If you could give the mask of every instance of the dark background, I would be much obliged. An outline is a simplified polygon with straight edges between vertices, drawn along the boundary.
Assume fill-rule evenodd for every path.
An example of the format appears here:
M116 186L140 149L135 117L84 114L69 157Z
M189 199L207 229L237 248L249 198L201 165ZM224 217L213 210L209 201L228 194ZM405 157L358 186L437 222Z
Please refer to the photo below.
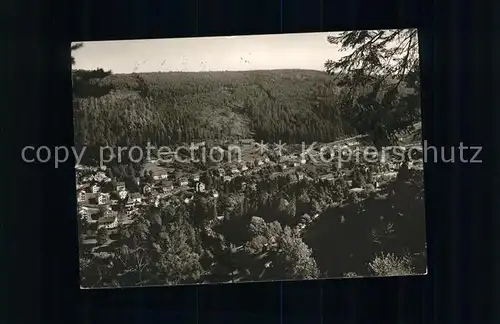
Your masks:
M492 204L495 192L493 167L489 143L492 138L493 58L497 55L487 43L493 36L493 27L481 29L479 22L491 21L493 10L485 4L436 1L341 1L256 0L248 1L128 1L38 1L17 9L7 6L5 19L7 36L3 39L4 71L1 136L3 143L2 207L0 211L2 294L0 323L274 323L278 324L353 323L492 323L493 262L490 251L493 247ZM427 165L425 170L428 235L429 276L418 277L220 285L198 287L148 288L90 291L79 291L75 208L74 173L69 162L56 170L52 164L38 165L21 163L20 151L25 145L71 146L73 142L69 45L71 41L288 33L409 27L418 27L420 32L423 97L424 137L432 145L483 145L482 164Z

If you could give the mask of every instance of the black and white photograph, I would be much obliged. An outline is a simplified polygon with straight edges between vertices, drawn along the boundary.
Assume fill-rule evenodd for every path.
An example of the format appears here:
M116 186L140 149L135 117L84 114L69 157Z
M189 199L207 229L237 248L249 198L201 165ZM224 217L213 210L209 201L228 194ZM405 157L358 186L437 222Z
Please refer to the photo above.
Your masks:
M311 33L79 42L71 43L76 188L81 288L113 288L277 281L425 275L427 271L424 189L424 163L430 150L422 138L419 45L417 29L364 30Z

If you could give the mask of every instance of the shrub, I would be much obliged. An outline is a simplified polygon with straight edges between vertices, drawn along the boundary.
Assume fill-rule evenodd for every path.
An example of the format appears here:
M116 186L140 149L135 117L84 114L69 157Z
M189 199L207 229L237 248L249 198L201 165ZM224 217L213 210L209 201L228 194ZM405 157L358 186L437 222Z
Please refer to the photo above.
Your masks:
M379 255L377 255L373 261L369 263L369 268L375 275L380 276L403 276L415 274L411 259L408 255L401 256L403 257L398 257L391 253L387 254L382 253Z

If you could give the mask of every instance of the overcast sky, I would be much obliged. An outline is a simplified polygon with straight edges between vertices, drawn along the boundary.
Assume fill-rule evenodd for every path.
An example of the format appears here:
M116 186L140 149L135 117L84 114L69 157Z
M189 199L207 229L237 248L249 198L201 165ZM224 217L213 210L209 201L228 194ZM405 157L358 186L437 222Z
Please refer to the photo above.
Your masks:
M173 71L231 71L273 69L304 69L323 70L323 65L327 59L337 59L347 53L338 51L338 47L327 42L326 37L338 33L305 33L299 34L244 36L139 40L84 42L84 46L78 50L73 52L76 62L74 69L89 69L102 68L106 70L111 70L115 73Z

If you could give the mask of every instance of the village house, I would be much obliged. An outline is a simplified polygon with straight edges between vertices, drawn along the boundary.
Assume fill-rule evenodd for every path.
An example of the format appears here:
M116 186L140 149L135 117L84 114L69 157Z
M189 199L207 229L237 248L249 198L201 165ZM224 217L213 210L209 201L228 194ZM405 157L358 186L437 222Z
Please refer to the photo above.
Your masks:
M231 176L224 176L223 180L225 181L223 182L229 182L233 179L232 178Z
M246 182L242 182L241 185L241 189L244 190L247 188L247 183Z
M247 168L246 164L243 164L241 167L241 171L243 172L248 170L248 166Z
M173 182L171 181L163 180L159 183L158 187L165 193L174 188Z
M100 212L99 208L93 207L82 206L79 211L80 215L87 218L87 220L91 220L92 216L96 215Z
M76 189L78 190L82 190L86 191L87 188L89 188L89 184L87 183L81 184L77 183L76 185Z
M97 231L96 230L88 229L86 232L82 233L82 236L86 238L95 238L97 233Z
M96 184L94 184L91 188L91 192L94 193L98 193L100 189L100 188L101 187Z
M98 195L98 203L99 205L103 205L109 203L110 198L110 194L108 193L101 193L101 191Z
M151 185L147 184L143 186L142 190L143 194L147 194L151 193L152 188Z
M107 178L108 180L108 178L104 172L97 172L97 173L94 177L95 180L99 182L105 181Z
M261 166L265 163L261 160L257 160L257 165L259 166Z
M128 192L125 190L121 190L123 191L119 191L118 194L119 198L123 200L124 198L125 200L128 195Z
M320 176L320 179L326 181L333 181L335 180L335 176L331 173L330 173L328 174L327 174Z
M81 203L81 202L85 202L86 200L86 194L85 190L80 190L77 195L77 201Z
M161 180L168 179L168 174L165 170L161 169L159 169L154 171L153 172L153 179L156 180Z
M306 224L302 223L301 223L297 225L297 230L299 231L303 230L306 226Z
M180 177L178 180L179 185L182 186L187 186L189 183L188 179L185 177Z
M116 212L113 212L111 215L105 216L99 219L98 222L98 228L113 229L117 227L118 227L119 223L118 217Z
M196 191L201 192L205 192L205 184L201 182L198 182L196 185Z
M269 157L265 156L267 157L264 157L263 162L265 163L269 163L270 161Z
M142 197L140 193L131 193L130 195L130 199L135 203L141 203Z
M116 192L119 192L126 191L126 187L124 182L117 182L116 185Z
M287 169L287 166L285 164L281 164L280 166L279 164L279 168L283 171Z
M240 172L240 170L239 170L235 167L231 169L231 173L234 174L239 174Z
M191 178L192 180L192 181L196 182L200 181L200 175L196 173L197 174L193 174Z
M103 217L107 217L115 215L116 211L111 210L113 209L106 208L102 210L102 213Z
M82 182L88 183L89 182L93 180L92 177L88 176L86 176L82 178Z
M97 239L92 237L93 238L87 238L82 241L82 245L87 246L96 246L98 242Z
M135 202L129 195L127 202L126 200L125 208L127 208L129 210L133 209L135 206Z
M214 189L211 193L214 198L218 198L219 196L218 192Z

